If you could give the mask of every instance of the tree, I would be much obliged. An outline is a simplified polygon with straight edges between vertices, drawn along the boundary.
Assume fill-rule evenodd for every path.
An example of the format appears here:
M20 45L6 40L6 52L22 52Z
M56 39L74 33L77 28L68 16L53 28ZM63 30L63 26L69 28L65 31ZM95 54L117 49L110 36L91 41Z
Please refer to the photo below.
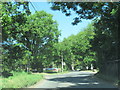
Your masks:
M52 15L47 13L43 11L38 12L34 13L36 14L30 15L29 7L28 6L28 2L4 2L0 5L3 7L2 12L2 27L3 33L2 38L3 54L4 58L3 63L3 71L8 71L15 70L13 71L25 70L29 71L31 69L29 68L37 69L42 72L43 64L45 61L46 60L50 62L53 58L50 54L52 51L53 53L53 44L58 42L58 38L60 33L58 30L58 25L56 21L52 20ZM23 12L22 10L21 8L23 8Z
M82 3L76 2L51 2L52 4L52 10L58 10L63 12L66 16L70 16L74 12L76 13L77 17L74 18L73 25L77 25L77 23L81 22L82 19L94 19L95 33L96 33L95 37L91 42L93 47L91 49L96 52L98 65L100 70L100 72L104 70L100 67L103 67L103 63L104 63L111 60L119 59L120 57L120 55L118 54L120 50L120 45L119 47L120 42L119 37L120 32L119 29L119 25L120 17L119 19L120 7L120 3L118 2L99 2L101 3L96 2L92 3L94 2L89 3L87 2L80 2ZM113 53L114 52L116 53Z
M109 61L113 61L118 59L120 58L119 53L120 49L119 44L120 44L119 35L120 31L119 33L119 20L120 20L118 16L119 15L118 12L120 12L120 6L118 5L116 9L112 9L112 11L108 13L107 12L107 16L101 17L98 21L97 19L94 25L96 27L95 31L96 35L95 34L95 39L91 42L94 47L93 50L96 51L96 54L98 58L98 60L97 60L100 70L101 73L105 71L104 70L105 66L106 68L105 63ZM108 22L110 23L107 23Z
M20 44L19 46L17 41L18 37L17 35L22 31L18 31L17 27L19 27L19 26L24 24L26 21L26 15L29 15L30 13L28 6L28 2L1 2L0 5L2 8L0 12L1 14L1 19L2 35L2 44L3 52L2 50L3 58L3 71L7 70L8 71L15 70L18 66L16 62L22 59L21 57L22 57L23 48L21 48ZM19 9L22 8L24 9ZM19 51L19 55L18 53ZM4 68L5 67L7 68Z
M100 3L96 2L51 2L52 6L51 7L52 10L58 10L65 14L67 16L73 15L72 14L74 11L77 15L78 16L74 18L74 22L71 24L76 25L77 25L77 23L81 22L81 19L91 19L99 17L108 16L112 11L112 10L116 11L118 9L119 5L119 3L115 3L111 2L107 3L108 2L98 2Z
M75 55L77 60L82 61L84 62L85 66L87 66L91 64L92 64L93 61L97 61L95 59L95 51L94 53L91 49L92 45L91 45L90 41L94 39L94 34L95 36L93 24L89 24L87 27L87 29L86 27L83 31L79 32L76 36L76 39L72 42L74 42L73 45L73 49L72 47L73 52Z
M59 33L58 29L58 25L56 21L52 20L52 16L51 14L47 14L47 13L43 11L39 11L34 14L27 17L27 20L25 24L23 25L21 25L20 29L22 32L24 34L19 36L20 40L18 40L19 42L24 44L24 47L32 53L31 56L33 56L33 60L31 62L32 68L35 68L39 70L40 71L42 71L44 66L43 65L44 62L49 61L47 62L52 62L53 57L50 53L54 52L53 51L53 44L58 42L58 38L60 33Z
M67 65L63 68L67 68L69 70L73 70L80 65L85 66L91 65L94 60L95 62L95 52L91 51L90 47L91 48L92 47L90 43L90 40L94 39L94 35L95 35L94 31L94 27L92 25L94 24L90 24L90 25L81 32L80 32L76 35L72 35L67 38L65 38L61 43L60 41L57 45L56 43L56 47L58 58L58 62L61 62L63 60L66 64Z

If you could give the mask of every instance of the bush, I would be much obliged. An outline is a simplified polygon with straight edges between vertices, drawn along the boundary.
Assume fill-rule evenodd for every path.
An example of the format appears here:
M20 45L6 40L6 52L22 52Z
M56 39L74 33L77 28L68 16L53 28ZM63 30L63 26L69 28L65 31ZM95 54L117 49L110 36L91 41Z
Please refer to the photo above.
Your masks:
M3 77L8 78L9 76L13 76L13 74L7 71L3 71L2 74Z

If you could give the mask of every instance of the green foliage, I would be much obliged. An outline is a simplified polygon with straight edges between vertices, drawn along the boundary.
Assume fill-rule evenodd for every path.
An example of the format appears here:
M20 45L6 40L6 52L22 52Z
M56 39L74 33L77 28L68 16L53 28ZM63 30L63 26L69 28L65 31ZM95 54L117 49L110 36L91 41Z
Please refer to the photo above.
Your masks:
M40 12L36 12L36 13L27 17L27 20L25 25L20 27L24 30L23 32L24 34L20 37L23 39L19 41L22 42L29 51L31 51L33 58L31 64L32 64L32 68L41 68L39 67L46 64L48 65L49 61L50 63L53 57L53 56L49 54L52 53L53 53L53 48L54 50L53 45L54 43L58 42L58 38L60 33L59 34L58 27L57 28L58 24L57 25L56 21L52 20L52 15L50 14L45 13L47 12L41 11ZM42 66L41 69L42 71Z
M58 42L58 38L60 34L60 33L58 30L58 25L56 21L52 20L52 15L47 13L43 11L38 12L34 13L36 14L30 15L29 7L28 6L28 2L4 2L0 5L3 7L1 16L2 18L2 33L3 44L2 42L3 48L3 56L2 54L3 60L3 71L5 71L10 72L11 70L18 71L24 70L29 72L31 67L33 69L36 69L34 68L41 69L38 71L42 71L43 65L45 61L51 62L53 60L53 56L49 54L52 52L53 54L53 44Z
M95 35L94 31L94 27L92 25L94 24L90 24L89 26L82 31L80 32L76 35L72 35L67 38L66 38L61 42L57 43L54 45L57 53L55 54L56 56L56 61L55 59L56 64L60 63L58 64L62 63L61 60L62 62L62 58L63 56L63 61L67 64L63 67L68 70L72 68L72 66L76 67L76 66L85 64L85 65L92 64L93 61L95 61L95 52L91 51L91 47L92 47L90 43L90 40L94 39L94 35ZM82 61L83 63L80 62Z
M115 3L117 2L112 3L114 2L99 2L101 3L95 2L91 2L93 3L87 2L51 2L52 6L51 7L52 10L58 10L65 14L67 16L73 15L71 14L74 13L76 14L76 18L75 16L72 23L74 25L76 25L82 21L82 19L92 19L96 17L107 16L108 18L108 13L114 14L119 7L119 2Z
M102 64L103 63L109 60L112 60L120 58L118 54L120 52L120 48L119 46L120 42L119 37L120 32L118 31L120 18L119 19L120 7L119 3L88 3L84 2L80 3L76 2L52 2L52 9L55 10L59 10L63 12L66 16L68 16L73 15L71 11L75 12L78 16L74 19L73 25L75 25L81 21L81 19L95 19L93 20L95 21L82 31L80 32L76 35L71 35L70 37L66 38L61 42L58 42L58 38L60 34L60 32L58 29L58 25L56 21L52 20L52 15L47 13L44 11L35 12L35 14L30 14L29 8L28 6L28 2L4 2L0 4L0 7L2 7L1 13L2 31L2 37L3 41L2 44L3 48L0 49L4 52L3 53L0 57L4 59L2 64L4 73L5 72L9 72L12 70L17 71L21 71L23 70L29 72L31 67L31 69L37 69L38 71L42 71L43 67L48 67L52 66L61 67L62 61L61 63L62 59L66 64L64 67L65 70L73 69L73 68L81 66L85 67L86 65L91 66L89 65L97 60L100 69Z
M2 42L3 54L3 71L7 71L14 70L22 63L18 63L21 59L21 58L23 55L24 48L22 47L23 45L17 41L19 37L18 35L21 34L19 30L18 32L18 28L19 26L24 24L26 20L26 15L29 15L30 13L28 6L28 2L2 2L1 5L2 9L1 10L1 18L2 26L1 24L2 28L2 40L3 44ZM19 9L22 8L24 9Z
M120 11L120 2L99 2L101 3L95 2L90 3L86 2L80 2L82 3L76 2L51 2L52 6L51 8L54 10L57 10L61 11L67 16L73 15L72 14L72 13L76 13L76 17L74 17L74 22L72 22L73 25L77 25L78 23L82 21L82 19L93 19L94 21L94 28L95 34L94 39L92 36L91 39L92 39L90 43L92 45L91 50L94 52L96 52L96 56L97 64L99 67L100 71L102 71L104 70L103 65L103 63L106 63L107 61L116 60L120 58L120 54L119 56L120 50L120 41L119 36L120 32L119 27L120 19L119 15ZM85 51L87 48L88 47L83 47L83 51ZM85 42L88 43L90 42ZM80 40L79 42L81 42ZM82 42L84 42L83 40Z
M117 16L119 15L118 12L120 12L120 9L116 9L112 9L112 12L107 13L107 16L101 17L100 19L96 21L94 25L96 29L95 30L96 36L95 34L95 39L91 42L94 48L92 49L97 52L96 53L96 54L98 58L97 60L100 70L101 73L104 70L103 65L103 63L107 63L105 62L116 60L120 58L119 52L120 50L119 43L120 45L119 34L120 34L119 27L119 22L120 18ZM116 5L119 8L120 8L120 6ZM110 6L109 8L111 8ZM110 23L107 23L108 22Z
M43 76L39 74L28 74L24 72L12 72L13 74L14 75L8 78L1 78L2 83L2 87L0 88L23 88L34 84L44 78L43 77Z

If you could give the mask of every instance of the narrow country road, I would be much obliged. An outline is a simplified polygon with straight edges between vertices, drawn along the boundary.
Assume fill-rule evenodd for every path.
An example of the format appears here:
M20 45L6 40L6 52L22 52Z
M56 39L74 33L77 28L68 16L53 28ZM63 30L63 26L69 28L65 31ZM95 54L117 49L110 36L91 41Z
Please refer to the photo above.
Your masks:
M95 77L94 76L95 73L94 72L86 71L73 71L75 72L66 73L68 74L53 75L46 75L45 77L46 79L39 83L35 85L31 88L116 88L116 87L109 83L99 79Z

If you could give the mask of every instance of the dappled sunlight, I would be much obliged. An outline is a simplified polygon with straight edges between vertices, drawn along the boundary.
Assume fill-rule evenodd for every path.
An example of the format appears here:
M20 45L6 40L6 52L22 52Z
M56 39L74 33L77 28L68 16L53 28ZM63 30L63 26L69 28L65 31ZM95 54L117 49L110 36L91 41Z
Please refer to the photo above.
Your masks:
M103 82L101 82L94 77L94 74L88 73L87 72L83 74L83 71L82 73L78 73L74 72L73 74L71 73L72 74L63 75L52 77L51 76L48 78L46 79L50 82L55 82L53 83L57 82L58 83L58 87L63 88L65 87L70 88L100 88L104 86L107 88L107 83L105 86Z
M100 84L97 82L93 82L95 83L91 83L94 84Z
M120 46L119 48L120 42L120 30L118 30L120 23L119 24L120 19L119 15L120 11L120 2L112 2L116 0L108 0L109 2L102 2L106 0L95 0L100 1L99 3L93 2L94 3L84 2L84 3L74 0L78 2L40 2L32 2L29 0L14 0L10 0L7 2L9 0L1 0L5 2L1 3L0 1L1 15L1 26L2 32L0 29L0 59L2 63L0 65L2 68L0 76L0 80L4 81L2 87L0 85L0 88L22 88L31 85L35 84L41 80L45 79L41 87L51 88L62 87L68 87L72 88L75 87L82 88L88 88L92 87L96 88L107 87L107 88L116 87L113 83L119 83L116 85L120 85L119 72L118 67L120 63L120 55L119 57L120 50ZM58 1L56 0L47 0L50 1ZM64 74L69 71L71 73ZM64 16L68 16L67 18ZM99 79L95 78L98 77ZM82 1L88 1L84 0Z
M96 82L90 83L85 82L87 83L74 83L66 82L62 82L64 83L60 83L59 86L60 87L64 87L62 88L67 87L86 87L87 84L88 87L92 85L96 85L100 83Z
M69 87L77 85L78 84L72 83L68 83L70 82L66 83L61 83L60 82L59 87Z
M91 83L77 83L81 85L85 85L88 84L86 85L91 84L96 84L94 85L100 84L98 82L95 82Z
M76 75L74 76L70 76L73 77L85 77L90 75Z
M75 71L77 72L70 72L65 74L53 75L45 75L45 79L43 83L42 84L37 86L39 88L115 88L115 86L113 86L110 84L104 81L100 80L94 76L95 75L88 72L84 72L86 73Z
M56 78L55 77L50 79L50 78L46 80L53 81L55 81L61 84L58 85L65 87L63 86L68 87L75 87L73 86L77 87L75 86L81 86L79 87L86 85L90 86L91 85L97 85L101 83L99 83L90 76L88 75L74 75L76 76L72 75L74 76L64 77L60 77L60 76Z

